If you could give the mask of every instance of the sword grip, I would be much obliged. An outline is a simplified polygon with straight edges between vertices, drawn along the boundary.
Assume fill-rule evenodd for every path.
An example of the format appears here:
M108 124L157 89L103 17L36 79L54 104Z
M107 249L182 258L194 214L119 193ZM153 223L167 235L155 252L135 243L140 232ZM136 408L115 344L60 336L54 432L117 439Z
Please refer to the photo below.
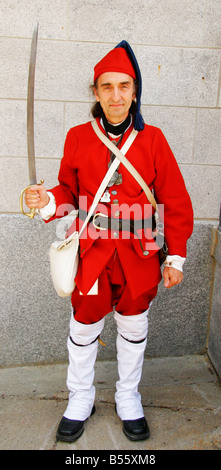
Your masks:
M28 211L30 212L25 212L23 206L23 196L25 191L29 188L33 186L34 185L27 185L23 190L20 195L20 201L19 199L20 205L20 209L22 213L22 214L27 216L31 219L33 219L35 215L36 211L36 209L34 208L32 208ZM44 182L44 180L40 180L40 184L43 184Z

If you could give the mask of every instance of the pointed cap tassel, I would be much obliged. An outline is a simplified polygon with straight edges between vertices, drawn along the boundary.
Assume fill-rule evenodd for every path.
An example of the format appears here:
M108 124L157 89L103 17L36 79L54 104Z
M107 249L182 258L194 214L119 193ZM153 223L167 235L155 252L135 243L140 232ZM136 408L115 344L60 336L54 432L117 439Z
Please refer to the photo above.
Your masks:
M131 47L127 41L123 40L114 48L124 48L128 55L130 59L136 74L136 79L138 83L138 86L136 98L136 113L134 117L134 126L135 130L140 131L144 130L144 121L140 111L141 107L141 103L142 83L142 79L140 69L134 53Z

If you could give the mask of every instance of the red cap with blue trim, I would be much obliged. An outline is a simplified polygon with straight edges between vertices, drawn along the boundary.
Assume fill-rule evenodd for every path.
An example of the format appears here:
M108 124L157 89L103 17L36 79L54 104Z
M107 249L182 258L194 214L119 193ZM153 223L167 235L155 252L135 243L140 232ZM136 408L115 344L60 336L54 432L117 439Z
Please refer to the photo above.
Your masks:
M100 61L95 65L94 70L94 83L101 74L108 72L115 72L124 73L129 75L137 81L136 108L136 113L134 117L134 128L139 131L144 130L144 121L140 111L141 105L142 79L140 69L133 51L131 47L127 41L123 40Z

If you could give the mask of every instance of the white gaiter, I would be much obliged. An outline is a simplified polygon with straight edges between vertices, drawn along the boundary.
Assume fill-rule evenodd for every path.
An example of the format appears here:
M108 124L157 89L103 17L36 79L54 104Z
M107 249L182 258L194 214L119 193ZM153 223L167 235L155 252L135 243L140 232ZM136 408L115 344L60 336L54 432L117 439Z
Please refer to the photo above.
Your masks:
M141 314L129 316L124 316L116 312L114 316L117 324L117 331L118 331L116 344L117 346L117 354L119 379L116 384L116 390L115 398L117 409L117 413L121 420L133 420L141 418L144 416L143 408L141 402L141 396L137 389L141 378L144 355L147 342L148 322L148 310L147 310Z
M67 377L67 386L70 392L69 397L69 402L66 410L64 414L65 417L71 419L85 421L90 415L94 404L95 396L95 388L93 384L94 376L94 367L97 354L98 342L97 338L101 332L104 326L104 319L103 319L96 323L89 325L80 323L75 320L72 313L70 324L70 337L68 337L67 345L69 354L69 363Z

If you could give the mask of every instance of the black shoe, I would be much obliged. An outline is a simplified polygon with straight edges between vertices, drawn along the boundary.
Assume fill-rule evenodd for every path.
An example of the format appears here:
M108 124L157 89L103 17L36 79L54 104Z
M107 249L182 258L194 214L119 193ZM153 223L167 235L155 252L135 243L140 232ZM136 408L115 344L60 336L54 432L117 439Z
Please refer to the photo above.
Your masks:
M63 416L58 427L58 429L56 435L57 440L59 440L67 442L73 442L75 441L83 434L84 430L84 425L87 420L87 419L84 421L74 420L69 419ZM95 406L93 406L90 417L91 416L95 413Z
M123 431L126 436L131 440L133 441L144 440L149 438L150 434L149 428L146 420L145 417L134 420L123 420Z

